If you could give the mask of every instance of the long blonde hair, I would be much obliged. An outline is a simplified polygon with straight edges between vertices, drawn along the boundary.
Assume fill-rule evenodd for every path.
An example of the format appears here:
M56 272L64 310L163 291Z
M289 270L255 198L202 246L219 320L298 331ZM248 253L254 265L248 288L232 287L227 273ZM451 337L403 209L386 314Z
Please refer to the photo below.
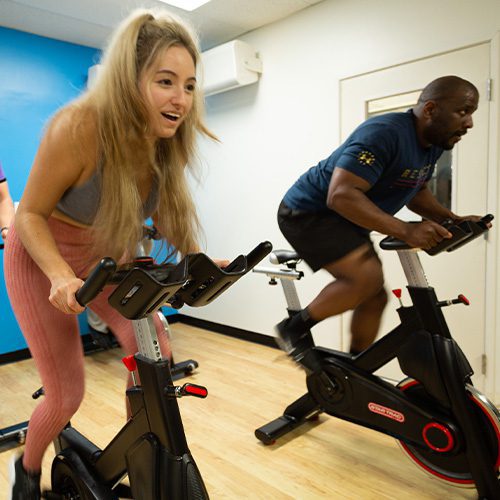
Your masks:
M140 9L133 12L117 29L102 60L102 70L94 85L80 101L83 106L87 104L96 112L99 147L98 152L102 169L102 185L101 200L93 226L96 237L96 253L120 257L125 251L133 255L137 244L142 237L142 203L136 181L138 165L148 164L159 189L159 202L157 212L157 225L162 236L182 254L198 250L199 222L186 177L186 167L192 168L196 153L196 134L200 133L217 140L203 123L203 99L200 89L196 86L192 107L174 136L168 139L159 138L153 147L147 139L148 128L147 109L138 87L139 77L143 71L152 65L162 51L172 46L181 46L187 48L196 68L200 59L196 37L187 25L167 12Z

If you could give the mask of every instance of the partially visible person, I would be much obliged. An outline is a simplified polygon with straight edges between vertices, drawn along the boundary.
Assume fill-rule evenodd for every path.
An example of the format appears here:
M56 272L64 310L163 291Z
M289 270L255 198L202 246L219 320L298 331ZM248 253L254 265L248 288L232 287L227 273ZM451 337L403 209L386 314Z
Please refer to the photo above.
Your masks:
M14 475L11 493L13 500L39 500L41 462L46 449L79 407L84 394L84 361L76 314L84 310L74 298L89 271L102 256L109 256L121 262L132 258L143 235L143 223L150 216L163 238L183 255L198 251L198 219L186 176L186 167L193 164L198 133L216 139L203 123L203 100L196 76L200 55L196 39L188 26L165 11L139 10L131 14L116 30L103 59L101 72L93 86L78 99L63 108L52 118L40 145L6 245L5 260L6 285L15 314L40 374L46 394L30 417L24 453L13 462ZM137 350L132 324L109 305L108 299L113 287L107 287L89 306L111 329L126 354L135 354ZM155 323L164 357L170 356L163 326L155 314Z
M352 309L350 352L355 355L370 346L376 338L387 299L382 266L370 238L370 232L375 231L401 239L413 247L429 249L452 234L440 224L447 219L464 220L439 203L428 187L437 161L444 150L451 150L473 126L472 116L478 106L479 92L473 84L456 76L444 76L429 83L423 90L415 107L407 112L391 113L371 118L363 123L326 159L304 173L286 193L278 210L278 225L290 244L313 270L325 269L334 279L313 300L308 306L291 318L286 318L276 326L280 346L295 359L303 359L313 345L309 330L324 319ZM394 216L404 205L425 219L419 223L407 223ZM479 216L467 216L477 220Z
M0 217L1 239L2 243L6 240L10 225L14 215L14 206L9 190L6 176L4 172L0 162Z

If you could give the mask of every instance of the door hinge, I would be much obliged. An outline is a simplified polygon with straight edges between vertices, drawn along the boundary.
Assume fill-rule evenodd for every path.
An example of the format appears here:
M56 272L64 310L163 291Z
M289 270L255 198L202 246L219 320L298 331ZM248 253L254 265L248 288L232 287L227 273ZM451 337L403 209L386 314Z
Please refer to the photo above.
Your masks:
M486 354L482 354L481 359L481 373L482 375L486 375L487 369L487 356Z
M486 97L488 101L491 101L492 99L492 79L490 78L488 78L486 82Z

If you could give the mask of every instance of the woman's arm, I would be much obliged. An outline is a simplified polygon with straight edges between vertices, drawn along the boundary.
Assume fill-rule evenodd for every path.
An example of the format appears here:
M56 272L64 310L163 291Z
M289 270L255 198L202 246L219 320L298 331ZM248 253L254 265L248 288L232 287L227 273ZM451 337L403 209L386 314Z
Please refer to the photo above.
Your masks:
M35 262L51 282L51 293L49 299L52 304L64 312L80 312L84 309L77 303L74 294L81 286L82 282L77 278L69 265L62 257L47 224L47 220L65 191L76 183L83 171L82 157L76 153L80 147L84 152L87 145L79 138L77 149L72 132L72 113L64 113L56 117L43 138L38 151L23 195L20 201L15 220L15 228L24 246Z

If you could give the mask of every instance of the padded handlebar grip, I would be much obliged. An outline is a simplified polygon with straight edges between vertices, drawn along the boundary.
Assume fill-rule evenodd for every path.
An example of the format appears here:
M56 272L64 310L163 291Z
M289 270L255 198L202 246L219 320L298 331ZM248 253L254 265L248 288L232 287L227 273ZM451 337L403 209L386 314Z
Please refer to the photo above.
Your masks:
M258 245L251 251L247 254L246 258L247 262L247 270L249 270L256 266L258 263L272 251L272 244L268 241L264 241Z
M448 220L443 224L453 236L451 239L444 239L435 246L425 252L432 256L444 251L450 252L455 250L468 243L489 230L488 224L495 218L492 214L487 214L477 222L467 220L456 224ZM380 247L385 250L403 250L412 248L407 243L390 236L389 236L380 241Z
M106 284L114 273L115 273L117 266L116 262L110 257L104 257L93 270L85 281L83 286L76 292L76 298L79 304L83 306L87 305L90 301L94 299Z

